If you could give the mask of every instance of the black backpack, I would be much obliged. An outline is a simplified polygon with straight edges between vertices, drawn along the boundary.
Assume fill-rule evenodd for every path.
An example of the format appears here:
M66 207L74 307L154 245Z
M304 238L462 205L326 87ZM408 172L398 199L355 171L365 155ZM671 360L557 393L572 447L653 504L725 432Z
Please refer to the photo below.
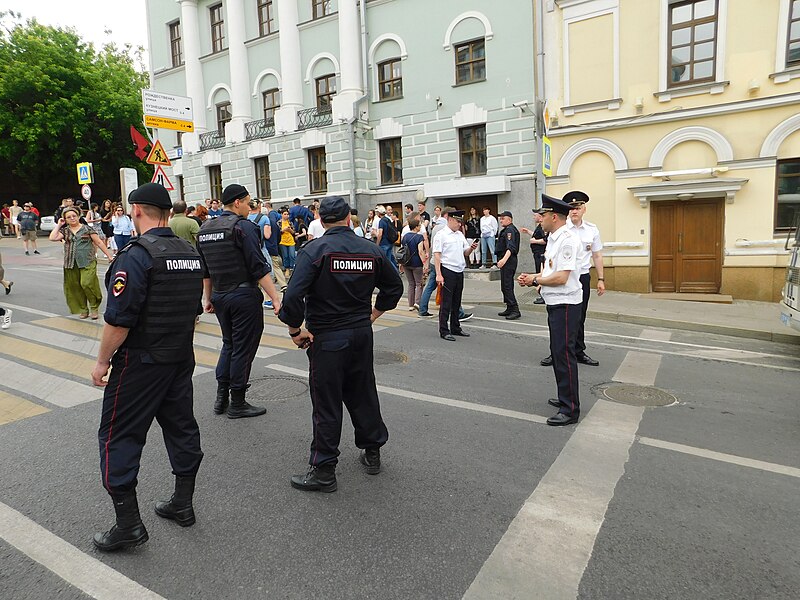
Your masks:
M387 226L385 232L385 236L387 240L390 244L394 244L397 240L399 235L394 223L391 219L387 217L383 217L387 222Z

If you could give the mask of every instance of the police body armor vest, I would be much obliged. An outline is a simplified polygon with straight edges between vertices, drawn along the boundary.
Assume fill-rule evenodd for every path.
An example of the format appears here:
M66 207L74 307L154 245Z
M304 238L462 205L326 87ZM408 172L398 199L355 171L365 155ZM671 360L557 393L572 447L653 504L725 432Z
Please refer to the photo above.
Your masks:
M215 292L228 292L233 290L243 283L252 282L252 277L245 266L241 250L234 243L234 230L236 223L240 220L247 220L240 216L232 214L224 214L204 223L198 235L198 245L202 252L212 283L212 287Z
M144 248L153 259L147 298L136 326L130 330L123 347L148 351L155 363L178 363L193 357L193 344L194 326L202 293L203 269L199 254L189 243L180 238L144 234L129 243Z

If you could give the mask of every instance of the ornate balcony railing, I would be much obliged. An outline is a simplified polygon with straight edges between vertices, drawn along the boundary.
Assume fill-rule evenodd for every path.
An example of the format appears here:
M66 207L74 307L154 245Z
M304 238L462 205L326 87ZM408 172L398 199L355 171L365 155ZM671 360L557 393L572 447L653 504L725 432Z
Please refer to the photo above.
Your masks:
M258 139L271 137L275 135L275 126L273 117L272 118L248 122L245 124L246 136L246 140Z
M332 124L332 110L331 106L326 106L322 107L317 107L298 111L298 129L303 130L315 127L319 127Z
M226 142L224 133L219 132L218 130L200 133L199 139L201 151L212 149L221 148L225 146Z

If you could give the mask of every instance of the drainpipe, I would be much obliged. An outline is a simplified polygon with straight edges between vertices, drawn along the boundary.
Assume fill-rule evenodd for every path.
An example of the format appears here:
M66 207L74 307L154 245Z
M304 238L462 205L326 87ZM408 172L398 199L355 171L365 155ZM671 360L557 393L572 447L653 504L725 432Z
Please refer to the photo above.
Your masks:
M353 102L353 119L349 122L350 128L350 147L349 151L350 165L350 206L355 208L356 196L357 178L356 169L355 148L357 129L356 125L359 119L359 107L369 96L369 84L367 76L367 40L366 17L366 0L359 0L360 24L361 37L362 83L364 94Z
M545 90L544 61L544 0L535 0L534 19L535 43L535 75L534 98L535 128L536 186L536 198L535 207L541 207L542 195L545 189L545 178L542 172L543 157L542 138L545 131L545 127L543 114L546 97Z

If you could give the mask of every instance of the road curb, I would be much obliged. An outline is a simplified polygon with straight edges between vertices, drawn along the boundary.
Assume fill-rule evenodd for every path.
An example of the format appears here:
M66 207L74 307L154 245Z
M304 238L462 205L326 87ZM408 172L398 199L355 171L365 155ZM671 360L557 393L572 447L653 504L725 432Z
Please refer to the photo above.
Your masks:
M587 318L649 326L654 326L705 333L710 333L735 337L798 345L800 345L800 336L788 333L749 329L708 323L691 322L647 316L588 310ZM502 302L469 300L465 299L464 303L468 304L493 306L504 306ZM545 313L544 307L520 304L520 310Z

